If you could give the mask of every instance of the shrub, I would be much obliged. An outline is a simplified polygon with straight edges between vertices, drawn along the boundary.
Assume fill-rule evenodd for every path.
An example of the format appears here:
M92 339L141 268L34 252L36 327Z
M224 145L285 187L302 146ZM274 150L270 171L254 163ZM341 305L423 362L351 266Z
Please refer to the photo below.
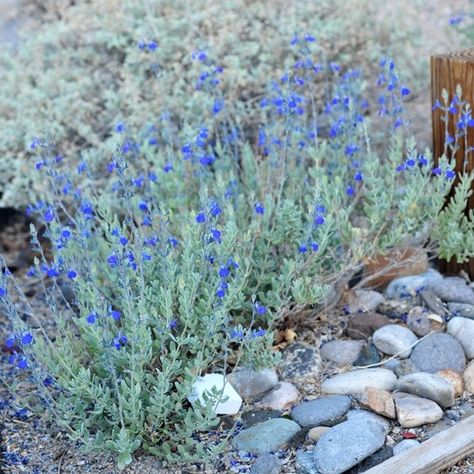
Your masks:
M131 462L133 454L140 446L168 461L210 457L216 451L195 442L192 435L217 423L212 407L222 394L212 393L205 404L192 406L186 401L198 376L210 371L226 373L240 363L257 367L274 364L272 330L281 318L322 302L334 285L348 282L364 260L414 239L430 240L430 248L464 257L474 254L474 232L463 214L472 179L464 176L453 203L441 211L455 174L444 156L434 170L429 152L418 153L412 140L404 141L403 99L411 93L399 79L392 60L382 60L379 73L379 123L385 123L386 145L379 153L372 148L365 108L354 71L343 72L339 63L315 63L312 36L303 34L292 40L296 62L283 72L252 112L259 120L257 140L252 142L226 111L228 102L215 80L222 71L204 52L196 58L202 77L199 87L210 110L185 123L163 116L160 128L135 128L131 119L116 124L114 139L117 143L111 159L101 159L98 177L86 154L75 168L74 158L62 157L49 137L36 138L30 146L37 154L36 169L52 183L46 200L39 200L28 209L43 221L53 248L50 258L41 249L34 226L31 237L40 255L30 273L42 279L57 334L28 328L9 296L16 294L27 302L8 270L1 276L0 297L11 319L14 332L7 343L18 348L11 360L19 369L29 371L48 414L88 448L116 452L120 468ZM453 220L472 230L462 250L450 232ZM330 78L327 94L318 106L320 77ZM57 303L67 286L75 296Z
M65 7L66 2L39 1L35 14L44 21L21 36L15 53L4 48L0 53L0 76L2 87L0 94L0 155L0 203L4 206L24 206L32 200L35 192L45 191L30 166L26 146L47 125L47 132L53 135L59 151L79 163L81 154L87 154L99 162L110 151L112 125L126 117L131 128L147 124L161 126L158 118L165 113L183 123L209 111L206 95L193 92L196 74L191 57L193 51L211 49L224 67L221 83L227 103L229 119L237 123L248 140L252 138L259 120L254 105L264 95L267 79L286 62L293 62L294 56L287 40L298 30L316 34L323 62L341 62L346 67L357 66L369 71L382 53L390 52L400 58L402 70L410 82L419 81L427 75L427 64L405 53L407 47L422 41L417 24L417 12L410 1L397 2L396 8L381 0L363 0L356 2L325 0L316 2L227 0L216 2L195 0L191 9L186 1L154 1L144 2L87 0ZM142 49L136 48L142 40Z

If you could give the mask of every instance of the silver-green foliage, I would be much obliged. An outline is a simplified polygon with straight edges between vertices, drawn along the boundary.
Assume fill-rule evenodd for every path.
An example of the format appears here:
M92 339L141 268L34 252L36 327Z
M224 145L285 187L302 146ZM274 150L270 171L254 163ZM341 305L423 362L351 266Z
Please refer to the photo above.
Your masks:
M55 2L44 2L53 19L44 14L45 22L21 35L14 53L7 46L0 51L0 128L2 132L0 139L0 187L1 205L27 205L36 191L44 191L41 181L36 181L27 146L43 128L54 137L60 150L79 161L80 154L94 149L100 157L109 151L110 131L114 123L126 116L131 127L153 122L165 111L182 120L208 113L207 97L199 92L193 92L195 76L191 59L193 50L210 48L224 67L223 90L231 105L232 120L251 128L260 120L251 106L263 96L267 80L287 61L294 59L287 42L298 32L309 32L316 35L324 62L339 61L369 70L382 53L391 53L400 58L400 66L411 83L427 74L427 65L404 54L406 47L421 41L416 21L406 22L406 15L415 15L418 3L403 2L385 14L387 3L381 0L363 0L349 3L343 0L295 1L194 0L190 9L188 1L143 0L139 2L130 0L116 1L88 0L66 7ZM136 45L141 39L158 41L160 55L147 61Z

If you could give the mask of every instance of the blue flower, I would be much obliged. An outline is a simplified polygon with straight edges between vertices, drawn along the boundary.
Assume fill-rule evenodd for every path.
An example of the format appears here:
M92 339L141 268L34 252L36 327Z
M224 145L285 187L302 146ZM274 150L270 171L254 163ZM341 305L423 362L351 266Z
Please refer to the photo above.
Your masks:
M307 251L307 246L303 244L302 243L299 247L299 253L306 253Z
M315 242L312 242L311 245L312 250L315 252L317 252L319 249L319 244Z
M107 259L107 261L112 268L118 266L119 264L119 259L117 255L115 254L111 254Z
M126 237L122 236L121 236L119 240L120 244L124 246L128 243L128 239Z
M97 314L95 312L91 312L87 317L86 320L88 323L92 325L93 324L96 322Z
M304 38L306 42L311 43L316 41L316 38L312 35L308 34L307 36L306 34Z
M325 218L321 215L317 215L314 221L315 226L316 225L320 225L324 224L325 220Z
M178 324L177 320L176 319L172 319L168 325L169 329L173 330L174 328L175 330Z
M111 310L110 314L113 319L117 321L119 321L120 320L122 315L120 311L116 310Z
M445 176L447 180L455 179L456 173L455 171L451 169L447 169L445 173Z
M24 334L23 332L21 339L21 343L24 345L31 345L33 342L33 335L29 332L25 332Z
M418 159L418 162L420 166L424 166L428 164L428 160L426 158L423 154L421 154Z
M125 130L125 125L121 122L120 122L115 125L115 131L118 133L123 133Z
M256 338L265 336L266 332L266 330L259 328L260 329L253 330L252 335L253 338Z
M408 96L410 93L411 92L409 88L407 87L402 87L400 90L401 95L404 96Z
M148 210L148 205L145 201L141 201L138 206L140 210L144 212L148 212L149 208Z
M355 181L361 181L363 180L363 176L361 172L356 172L354 176Z
M0 287L0 297L4 297L7 293L7 292L6 288L2 287Z
M7 348L11 349L15 347L16 341L16 340L15 336L11 335L6 339L5 344L6 348Z
M43 215L45 222L49 223L53 221L55 217L54 212L52 208L48 208Z
M178 241L175 238L171 237L168 240L168 242L174 247L176 247L178 245Z
M70 269L67 274L67 277L70 279L74 279L78 276L77 275L76 271L75 271L71 269Z
M216 241L219 243L221 243L221 238L222 234L221 231L220 231L216 229L211 229L211 242Z
M431 172L432 174L438 176L436 175L440 175L442 172L442 171L440 167L436 167L431 170Z
M163 171L166 173L171 172L169 171L173 170L173 165L170 163L166 164L163 168Z
M355 192L355 191L352 185L348 185L346 189L346 194L349 196L353 196Z
M256 203L255 206L255 211L258 215L259 214L263 215L265 210L263 206L259 203Z
M222 100L218 99L217 98L214 102L213 107L213 112L214 114L218 114L222 109L224 105L224 103Z
M206 220L205 214L201 212L197 214L196 218L195 218L197 223L204 223Z
M215 203L211 208L211 213L213 216L217 216L221 214L222 211L218 204Z
M233 329L229 331L229 337L234 340L243 340L245 336L243 331L240 329Z
M149 50L153 52L157 50L158 45L156 41L152 40L151 42L150 40L147 46Z
M221 288L217 290L216 295L219 298L224 298L226 294L224 289Z
M18 361L17 366L19 369L26 369L28 367L28 363L26 358L24 357L20 357Z
M267 309L265 306L258 304L260 303L255 303L255 309L257 313L257 314L262 315L266 313Z
M229 269L225 267L221 267L219 271L219 276L222 278L226 278L230 273Z

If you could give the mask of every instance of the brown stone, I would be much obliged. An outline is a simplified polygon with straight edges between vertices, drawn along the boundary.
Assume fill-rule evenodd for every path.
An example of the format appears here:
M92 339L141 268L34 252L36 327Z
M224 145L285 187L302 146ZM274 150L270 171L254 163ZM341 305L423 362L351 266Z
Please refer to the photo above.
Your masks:
M390 324L390 320L387 316L374 312L372 313L358 313L350 317L345 332L348 336L354 339L361 339L371 337L374 332L384 326Z
M464 371L463 376L464 383L464 387L466 391L472 394L474 394L474 360L468 364L468 365Z
M409 311L407 318L407 324L408 328L412 330L415 334L421 337L425 336L431 332L436 331L441 331L444 325L443 323L443 319L438 315L431 313L423 307L419 306L416 306Z
M388 391L377 389L371 387L367 387L364 391L359 398L359 403L363 406L371 410L376 413L389 418L393 419L396 417L395 406L394 401L392 395Z
M321 437L324 434L332 428L330 427L322 426L318 426L310 429L307 434L308 438L313 441L317 442Z
M445 369L436 373L445 379L450 382L453 387L454 391L454 398L458 398L462 396L464 388L464 382L462 376L453 370Z
M370 278L366 285L375 288L382 288L388 285L395 278L420 274L426 272L428 268L428 258L426 250L414 247L407 247L405 248L398 248L390 250L386 255L379 255L369 260L365 261L363 273L363 278Z

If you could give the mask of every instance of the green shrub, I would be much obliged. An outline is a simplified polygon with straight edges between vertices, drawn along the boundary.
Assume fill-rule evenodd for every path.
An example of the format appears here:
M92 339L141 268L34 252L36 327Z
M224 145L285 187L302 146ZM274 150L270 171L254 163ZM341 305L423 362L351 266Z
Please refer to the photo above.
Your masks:
M132 455L140 446L170 462L212 456L215 451L194 441L192 434L216 424L213 405L222 395L214 392L204 406L192 406L186 401L198 376L208 372L227 373L239 363L256 367L274 365L272 330L282 317L321 303L334 285L347 282L365 259L415 239L430 242L431 249L464 258L474 255L473 224L462 217L472 180L465 176L454 201L440 213L454 176L445 157L434 170L429 152L419 154L412 140L404 141L402 100L411 92L399 79L391 60L380 62L379 126L385 124L385 146L380 153L372 148L369 121L362 116L365 107L354 72L343 72L338 64L316 65L311 35L300 35L292 50L297 62L285 71L249 114L260 118L255 140L249 140L241 127L230 119L222 88L214 80L222 75L213 60L203 53L196 61L198 73L209 72L200 86L207 113L178 120L163 116L159 127L135 127L135 112L118 124L107 145L115 141L115 150L104 156L102 144L76 162L74 155L63 157L51 139L37 137L30 146L36 154L36 179L51 183L46 197L28 208L44 222L54 251L51 259L42 254L31 271L43 281L57 334L28 328L9 297L17 292L25 300L8 271L2 277L0 295L14 326L8 345L18 348L11 361L19 368L30 372L47 413L88 449L109 450L117 454L120 468L132 462ZM460 249L458 236L450 233L455 221L470 233ZM331 86L318 106L320 77ZM56 303L65 286L72 290L74 298ZM38 246L38 237L32 228L33 245Z
M317 2L228 0L215 2L195 0L191 9L186 1L149 0L141 2L88 0L65 7L63 2L36 2L44 6L37 13L45 21L21 35L16 53L3 48L0 54L0 126L2 133L0 140L0 205L18 207L29 203L36 192L45 192L41 182L36 180L27 148L32 138L44 129L54 138L61 153L78 163L82 154L89 154L99 163L110 151L110 131L114 124L126 117L130 128L154 124L163 113L169 113L171 118L194 123L195 117L208 115L207 97L198 92L193 93L196 74L191 58L194 50L210 49L223 67L222 92L227 98L229 119L237 123L248 140L253 139L260 118L253 105L264 95L266 83L283 65L295 60L288 41L298 30L315 34L322 62L340 62L347 68L357 66L369 72L382 53L390 52L399 58L401 70L412 84L428 75L427 63L406 54L406 49L422 41L416 19L417 8L423 3L397 2L396 8L381 0L362 0L355 2L340 0L322 0ZM157 40L159 47L159 55L148 55L136 47L140 40Z

